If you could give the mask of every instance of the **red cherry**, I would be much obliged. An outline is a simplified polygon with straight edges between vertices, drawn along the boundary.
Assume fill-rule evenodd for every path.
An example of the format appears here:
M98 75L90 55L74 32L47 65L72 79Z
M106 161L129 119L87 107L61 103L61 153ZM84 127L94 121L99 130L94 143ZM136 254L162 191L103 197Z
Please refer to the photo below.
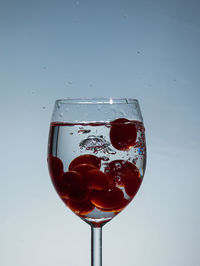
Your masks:
M124 180L125 190L127 194L131 197L134 197L139 189L141 184L142 180L139 176L137 177L131 173L132 174L124 176Z
M104 170L105 173L109 179L110 183L116 185L116 184L120 186L124 186L123 181L122 179L125 168L124 165L126 161L120 160L114 160L107 164Z
M80 216L83 216L91 212L95 207L88 198L87 200L86 198L86 200L78 202L77 202L70 200L64 200L65 204L75 213Z
M120 118L111 122L110 137L111 142L114 148L118 149L119 150L127 150L131 148L131 147L135 145L137 136L137 131L136 126L129 120L124 118Z
M115 209L119 207L123 204L124 199L124 195L122 191L118 188L117 187L113 187L106 190L93 190L91 193L91 201L96 207L104 210L107 209L112 210L110 209Z
M110 162L105 168L105 172L109 179L111 183L116 184L120 186L124 186L126 192L130 197L134 197L136 194L140 186L142 179L141 181L140 173L137 167L133 164L127 161L121 160L117 160Z
M47 159L49 171L50 172L50 176L54 179L55 179L63 174L63 164L61 160L57 157L55 157L50 154L49 154Z
M89 185L88 172L91 170L96 169L93 165L87 164L79 164L81 165L77 165L76 168L75 166L73 170L81 174L83 178L85 183Z
M107 188L108 188L109 184L108 178L107 177L104 173L97 169L94 169L90 170L87 174L87 179L90 187L96 190L103 190Z
M99 158L94 155L88 154L84 155L81 155L77 157L73 160L72 161L69 166L69 170L73 170L77 165L84 164L88 164L92 165L97 168L100 169L101 165L101 159Z
M124 198L123 203L119 206L115 208L107 209L105 209L97 207L97 209L98 209L105 212L113 212L117 213L121 212L129 203L131 201Z
M124 198L123 202L119 207L114 209L113 211L115 212L119 212L117 213L121 212L129 203L131 201Z
M62 177L62 183L60 184L61 188L61 197L69 199L68 198L73 201L81 201L85 200L88 196L89 195L89 191L87 186L81 174L75 171L69 171L65 173L64 173Z
M54 186L57 192L59 192L60 188L61 178L64 172L63 169L63 164L61 160L57 157L55 157L50 154L48 156L47 162L48 160L48 166L51 179Z

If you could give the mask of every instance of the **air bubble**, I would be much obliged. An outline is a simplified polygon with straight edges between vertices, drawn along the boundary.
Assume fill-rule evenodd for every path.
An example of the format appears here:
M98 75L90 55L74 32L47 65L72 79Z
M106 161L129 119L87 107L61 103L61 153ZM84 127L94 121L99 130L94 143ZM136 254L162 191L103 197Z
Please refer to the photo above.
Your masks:
M86 134L91 132L91 130L81 129L79 129L78 132L80 134Z
M103 156L100 158L104 161L109 161L109 157Z
M101 111L102 107L101 105L98 105L97 108L98 111Z

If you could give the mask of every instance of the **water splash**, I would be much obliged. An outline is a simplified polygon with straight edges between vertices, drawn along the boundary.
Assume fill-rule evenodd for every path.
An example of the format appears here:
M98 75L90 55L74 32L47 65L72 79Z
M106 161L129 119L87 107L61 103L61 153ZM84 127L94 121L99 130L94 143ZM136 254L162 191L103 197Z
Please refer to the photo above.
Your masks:
M114 152L110 147L109 148L110 144L108 141L107 142L103 136L99 136L91 135L87 138L81 141L79 145L81 149L84 149L93 151L94 153L98 153L96 152L101 151L108 154L115 154L115 150Z

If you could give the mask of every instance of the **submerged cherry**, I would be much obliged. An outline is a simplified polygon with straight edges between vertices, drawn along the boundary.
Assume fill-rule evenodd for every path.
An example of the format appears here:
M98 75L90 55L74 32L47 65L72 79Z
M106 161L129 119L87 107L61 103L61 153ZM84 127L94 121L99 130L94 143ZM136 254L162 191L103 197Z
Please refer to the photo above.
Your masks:
M141 178L136 178L130 175L131 176L126 176L126 178L124 180L125 190L127 194L131 197L134 197L139 189L142 181Z
M108 177L110 182L119 186L123 186L124 187L126 192L130 197L134 197L138 190L140 186L142 181L139 170L136 166L128 161L122 160L115 160L111 162L105 167L105 172Z
M97 168L100 169L101 165L101 159L94 155L88 154L84 154L86 155L81 155L72 160L72 161L69 166L69 170L72 170L77 166L81 164L87 164L92 165Z
M69 171L65 173L64 173L61 180L62 184L61 194L62 198L70 199L70 200L79 202L84 200L88 197L89 193L88 187L87 186L82 175L79 173L75 171Z
M127 150L131 148L131 147L135 145L137 136L137 130L135 125L129 120L124 118L120 118L111 122L110 137L111 142L114 148L118 149L119 150Z
M109 179L110 183L114 185L124 186L123 181L122 179L124 171L125 173L126 167L124 165L126 161L120 160L114 160L107 164L104 170L105 173Z
M91 212L95 207L91 202L89 198L83 201L77 202L70 200L64 200L65 204L74 212L78 215L83 216Z
M81 165L76 165L78 166L74 167L73 171L75 171L81 174L86 185L89 185L89 181L88 172L91 170L97 169L92 165L88 164L79 164Z
M94 169L90 170L87 174L87 178L89 186L93 189L98 190L103 190L107 188L108 188L109 184L109 182L107 176L101 171L97 169Z
M124 200L124 195L122 191L119 188L115 187L111 187L111 188L104 190L93 190L91 193L91 201L97 208L101 209L106 210L106 209L112 211L110 210L115 209L119 207L123 204Z
M57 192L59 192L60 191L62 187L61 182L61 178L64 172L63 169L63 164L61 160L57 157L55 157L50 154L49 154L47 159L48 163L49 172L51 177L52 182Z
M55 179L59 177L63 174L63 164L61 160L57 157L53 156L50 154L49 154L47 159L48 163L48 166L51 178L54 179Z
M113 212L117 213L121 212L129 203L131 201L124 198L122 204L119 206L115 208L107 209L100 208L96 207L102 211L107 212Z

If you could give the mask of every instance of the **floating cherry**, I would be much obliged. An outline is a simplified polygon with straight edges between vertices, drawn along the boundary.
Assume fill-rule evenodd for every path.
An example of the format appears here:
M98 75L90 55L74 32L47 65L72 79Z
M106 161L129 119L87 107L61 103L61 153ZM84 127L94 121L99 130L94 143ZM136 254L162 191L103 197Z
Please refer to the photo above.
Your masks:
M131 147L135 145L137 136L137 131L136 126L129 120L124 118L120 118L111 122L110 137L111 142L114 148L118 149L119 150L127 150L131 148Z

